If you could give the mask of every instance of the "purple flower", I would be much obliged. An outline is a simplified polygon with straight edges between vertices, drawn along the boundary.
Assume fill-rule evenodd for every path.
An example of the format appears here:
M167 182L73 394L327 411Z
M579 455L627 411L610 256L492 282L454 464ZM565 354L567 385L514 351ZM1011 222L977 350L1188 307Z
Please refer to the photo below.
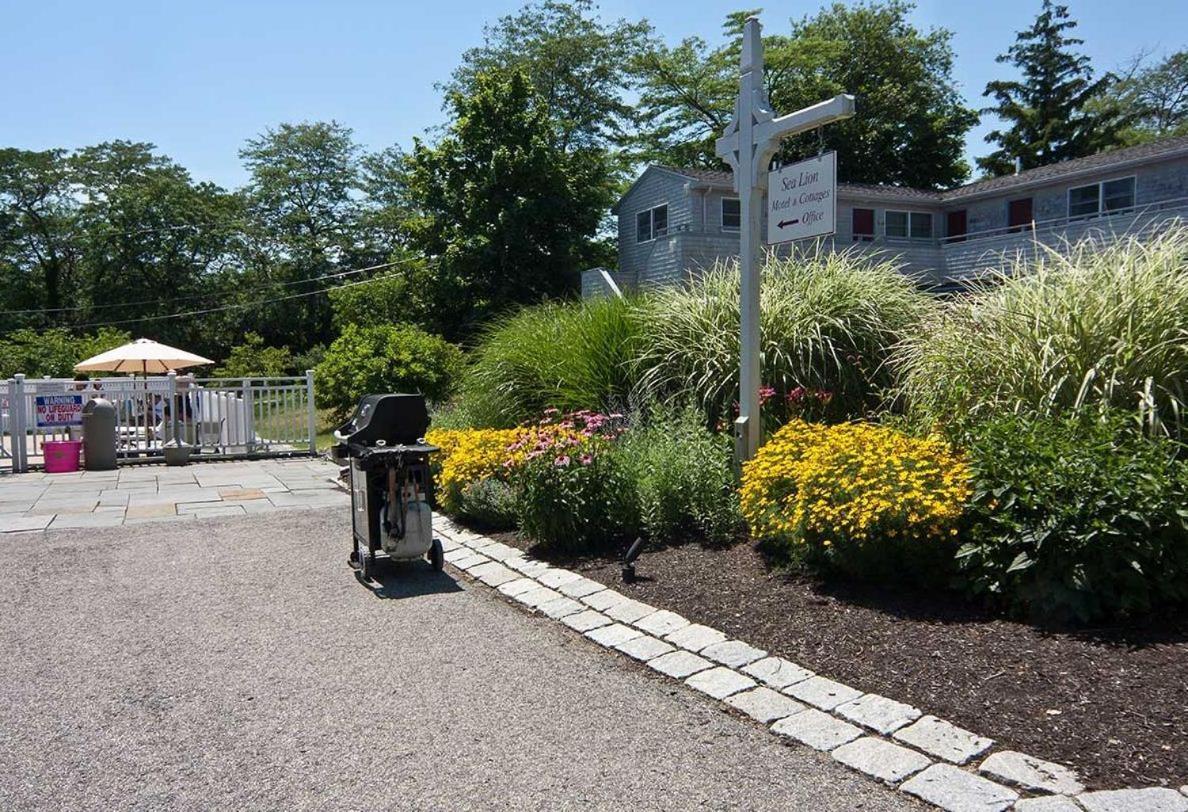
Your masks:
M593 461L593 457L590 453L585 453L580 456L579 460L582 465L590 465Z
M571 461L569 456L564 455L556 458L554 464L558 467L565 467L569 465Z

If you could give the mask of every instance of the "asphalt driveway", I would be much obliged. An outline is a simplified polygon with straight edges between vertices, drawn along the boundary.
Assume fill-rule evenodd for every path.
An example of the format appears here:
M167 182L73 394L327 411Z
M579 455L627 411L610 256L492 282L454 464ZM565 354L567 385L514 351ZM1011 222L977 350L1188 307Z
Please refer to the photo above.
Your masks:
M0 809L84 809L671 808L759 808L803 810L920 809L909 800L854 774L808 748L787 746L751 722L724 714L715 703L613 655L553 622L532 618L494 595L417 565L387 575L378 591L363 587L345 565L348 513L343 507L320 510L0 537Z

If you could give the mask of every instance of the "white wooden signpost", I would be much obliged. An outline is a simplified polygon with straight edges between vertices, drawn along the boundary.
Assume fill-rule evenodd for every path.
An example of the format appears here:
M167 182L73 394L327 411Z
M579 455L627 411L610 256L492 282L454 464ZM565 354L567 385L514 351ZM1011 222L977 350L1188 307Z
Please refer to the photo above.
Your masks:
M842 94L829 100L778 118L774 116L764 88L763 72L764 62L760 23L753 16L744 23L739 95L736 101L734 119L716 143L716 153L733 168L735 189L740 199L741 354L740 367L740 413L735 425L736 454L740 462L751 458L758 447L760 435L760 333L759 329L760 275L759 253L764 191L769 183L768 168L783 138L848 118L855 113L853 96ZM824 221L815 220L800 230L801 223L787 224L776 233L799 234L775 240L781 242L815 235ZM796 167L789 167L775 174L778 179Z

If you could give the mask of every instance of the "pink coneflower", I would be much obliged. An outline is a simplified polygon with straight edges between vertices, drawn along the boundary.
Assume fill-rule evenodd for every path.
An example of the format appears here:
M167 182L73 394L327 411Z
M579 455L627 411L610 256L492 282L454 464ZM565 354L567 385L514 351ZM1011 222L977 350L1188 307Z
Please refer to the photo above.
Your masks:
M569 456L563 455L555 459L555 466L560 467L565 467L569 465L571 461Z
M593 457L590 453L585 453L580 456L579 461L582 465L590 465L593 461Z

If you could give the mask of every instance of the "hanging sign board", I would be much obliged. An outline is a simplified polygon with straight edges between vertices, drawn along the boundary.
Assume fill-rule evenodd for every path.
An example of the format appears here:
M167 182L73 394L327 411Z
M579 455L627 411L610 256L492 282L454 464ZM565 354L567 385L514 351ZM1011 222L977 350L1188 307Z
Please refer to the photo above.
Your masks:
M83 395L68 395L39 395L35 397L35 404L36 424L37 428L52 428L82 426Z
M772 245L810 238L832 235L836 229L836 152L831 152L772 171L768 175L767 243Z

